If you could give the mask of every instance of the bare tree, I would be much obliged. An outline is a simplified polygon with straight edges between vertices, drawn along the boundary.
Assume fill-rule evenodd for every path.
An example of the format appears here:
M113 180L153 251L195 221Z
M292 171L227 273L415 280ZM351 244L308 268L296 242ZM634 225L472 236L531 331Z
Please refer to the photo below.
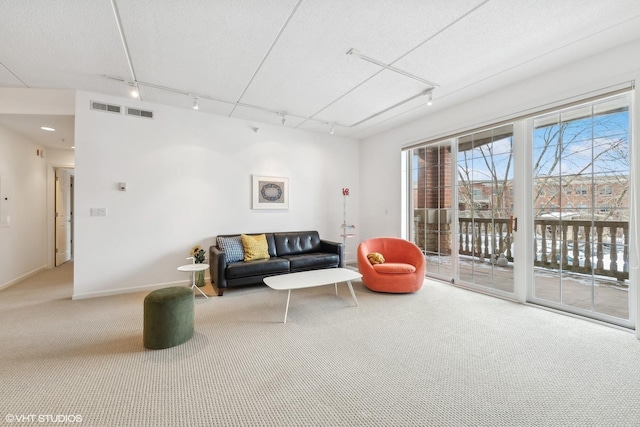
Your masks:
M534 184L533 193L536 216L557 209L561 210L569 204L574 208L582 200L594 210L597 204L611 209L602 213L602 219L610 219L616 211L615 207L624 206L628 197L627 183L629 166L628 153L628 132L625 121L620 119L622 113L628 113L627 107L617 110L563 121L559 115L554 119L548 119L534 129L534 160L533 164ZM466 215L482 218L507 218L511 211L513 184L511 177L512 171L512 152L507 161L500 165L495 162L495 143L511 137L502 133L499 140L493 137L474 140L459 145L458 168L458 200L467 208ZM598 192L598 186L611 184L614 191L607 193Z

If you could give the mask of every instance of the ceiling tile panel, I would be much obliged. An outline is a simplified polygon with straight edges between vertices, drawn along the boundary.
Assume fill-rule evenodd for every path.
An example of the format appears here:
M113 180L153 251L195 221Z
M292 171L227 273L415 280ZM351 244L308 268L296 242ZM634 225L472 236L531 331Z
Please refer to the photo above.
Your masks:
M125 35L128 41L134 68L139 80L231 101L237 100L295 5L295 0L270 0L180 1L162 2L162 7L158 7L158 2L151 0L119 1Z
M0 87L14 87L25 88L24 84L12 74L5 68L0 64Z
M311 116L380 70L382 68L345 53L352 48L383 62L391 62L437 32L451 21L480 3L480 1L408 1L398 2L362 0L346 1L331 0L318 2L308 1L302 3L243 98L243 102L291 111L304 116Z
M332 123L333 122L350 126L408 99L426 90L429 86L390 71L383 71L317 115L315 119Z
M0 13L0 62L30 87L69 88L92 90L100 89L103 74L127 75L128 67L109 1L25 0L3 0L1 9L11 13Z
M493 0L393 65L413 73L427 77L440 84L445 93L451 86L469 85L518 65L539 57L618 23L640 12L640 2L633 0L624 0L613 2L605 2L598 0L539 0L535 2L504 0Z

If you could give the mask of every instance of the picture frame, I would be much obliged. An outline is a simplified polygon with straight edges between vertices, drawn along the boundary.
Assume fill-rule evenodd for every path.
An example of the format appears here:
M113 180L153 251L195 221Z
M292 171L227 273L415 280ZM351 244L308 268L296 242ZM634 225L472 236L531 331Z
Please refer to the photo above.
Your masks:
M252 175L252 209L260 209L283 210L289 209L289 180L285 177L277 177Z

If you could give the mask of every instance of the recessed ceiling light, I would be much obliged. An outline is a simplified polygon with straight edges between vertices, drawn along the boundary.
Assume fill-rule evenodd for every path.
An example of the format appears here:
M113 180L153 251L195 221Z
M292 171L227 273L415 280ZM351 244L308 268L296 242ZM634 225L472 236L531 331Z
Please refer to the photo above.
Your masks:
M43 130L52 132L56 130L55 129L50 127L42 126L41 129Z

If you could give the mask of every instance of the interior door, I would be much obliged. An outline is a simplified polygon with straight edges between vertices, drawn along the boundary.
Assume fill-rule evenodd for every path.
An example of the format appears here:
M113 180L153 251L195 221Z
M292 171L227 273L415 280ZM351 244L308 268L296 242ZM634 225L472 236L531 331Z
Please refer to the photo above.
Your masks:
M58 266L70 260L71 256L72 240L71 242L72 222L71 197L71 176L68 170L60 168L56 168L55 191L55 220L56 224L55 231L56 250L55 259L55 265Z

